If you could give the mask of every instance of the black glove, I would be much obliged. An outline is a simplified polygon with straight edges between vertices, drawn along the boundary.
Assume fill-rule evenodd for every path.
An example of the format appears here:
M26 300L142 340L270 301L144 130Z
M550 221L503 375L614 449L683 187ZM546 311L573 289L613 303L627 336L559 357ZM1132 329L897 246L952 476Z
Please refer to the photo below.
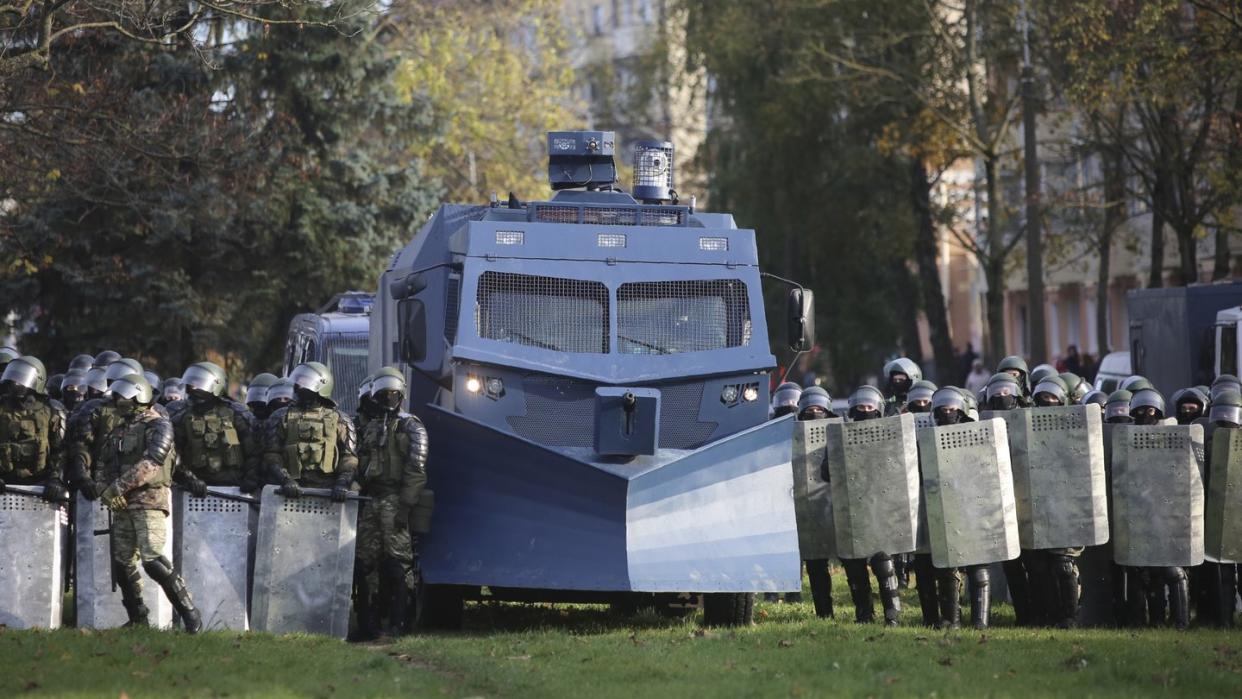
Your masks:
M331 491L331 500L338 502L344 502L347 500L350 493L349 487L346 485L337 484Z
M183 486L194 498L203 498L207 496L207 487L206 483L197 477L191 474L187 474Z
M239 482L239 490L245 494L250 494L255 492L260 489L261 485L258 480L250 476L245 476Z
M69 493L65 486L58 481L50 481L45 485L43 496L45 500L51 503L62 503L69 500Z
M0 494L2 494L6 492L6 486L3 480L1 478L0 481Z
M280 487L278 491L282 496L295 499L301 497L301 489L297 483L292 479L288 479Z
M78 484L77 489L85 499L89 501L93 501L97 500L102 490L102 488L89 478L83 478Z

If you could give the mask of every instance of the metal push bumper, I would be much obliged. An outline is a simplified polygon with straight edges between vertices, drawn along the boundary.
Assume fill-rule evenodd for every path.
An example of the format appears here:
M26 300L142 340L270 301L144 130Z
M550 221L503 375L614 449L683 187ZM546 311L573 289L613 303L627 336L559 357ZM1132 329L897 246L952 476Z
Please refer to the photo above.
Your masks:
M425 537L420 561L423 577L428 583L564 590L665 592L747 592L799 590L801 584L791 464L792 420L771 421L694 450L659 450L655 455L603 461L589 449L549 448L434 406L428 406L421 416L436 440L428 470L437 501L430 533Z

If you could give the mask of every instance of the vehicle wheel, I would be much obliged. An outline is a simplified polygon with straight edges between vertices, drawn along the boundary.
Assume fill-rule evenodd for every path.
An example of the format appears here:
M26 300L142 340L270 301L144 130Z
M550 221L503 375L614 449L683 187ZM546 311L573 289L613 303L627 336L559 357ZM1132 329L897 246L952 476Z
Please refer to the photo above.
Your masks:
M449 585L440 585L420 584L417 589L416 600L415 630L461 630L464 604L462 589Z
M753 614L755 593L707 593L702 596L704 617L703 622L705 626L718 626L722 627L750 625L753 621Z

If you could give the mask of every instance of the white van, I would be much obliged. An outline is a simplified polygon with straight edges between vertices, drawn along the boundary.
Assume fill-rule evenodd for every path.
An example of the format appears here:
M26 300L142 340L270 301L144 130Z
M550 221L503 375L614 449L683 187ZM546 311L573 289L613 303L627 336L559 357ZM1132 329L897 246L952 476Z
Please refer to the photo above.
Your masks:
M1094 388L1108 394L1116 390L1122 381L1132 375L1132 370L1129 350L1109 353L1102 359L1094 383Z

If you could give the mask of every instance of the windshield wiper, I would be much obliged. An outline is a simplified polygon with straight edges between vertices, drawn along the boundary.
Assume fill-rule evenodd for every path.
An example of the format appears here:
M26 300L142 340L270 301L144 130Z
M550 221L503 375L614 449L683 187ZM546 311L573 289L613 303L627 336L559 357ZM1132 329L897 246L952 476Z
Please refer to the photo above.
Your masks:
M663 347L655 344L642 341L629 337L621 335L617 335L619 339L654 350L658 353L667 355L675 353L673 349Z

